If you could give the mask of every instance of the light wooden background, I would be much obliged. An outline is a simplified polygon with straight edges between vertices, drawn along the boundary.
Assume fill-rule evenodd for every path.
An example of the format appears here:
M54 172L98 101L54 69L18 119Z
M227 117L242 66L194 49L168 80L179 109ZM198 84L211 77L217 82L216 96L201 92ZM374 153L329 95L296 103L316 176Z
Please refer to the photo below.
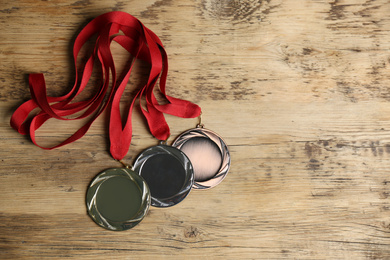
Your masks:
M142 0L20 0L10 1L0 0L0 117L1 121L0 214L0 259L36 258L145 259L390 259L390 3L386 0L301 0ZM61 149L46 151L34 146L28 138L20 135L9 127L9 119L15 108L30 97L27 82L28 73L44 72L50 95L65 94L74 81L71 53L73 40L84 25L94 17L111 10L121 10L134 15L161 37L169 56L170 68L168 83L169 94L196 102L203 108L203 124L222 135L230 148L233 164L227 178L216 188L206 191L194 191L179 205L166 209L152 208L142 223L133 229L125 232L110 232L99 227L86 215L85 194L90 180L103 169L121 166L109 156L105 116L100 117L84 138ZM150 135L140 114L135 111L133 143L125 161L130 164L141 150L157 143ZM40 144L55 144L76 129L77 123L51 121L38 132ZM181 119L168 116L173 138L198 122L194 119ZM145 69L141 64L131 82L134 86L142 84ZM119 63L127 57L120 48L112 46ZM130 84L126 93L130 98L136 88Z

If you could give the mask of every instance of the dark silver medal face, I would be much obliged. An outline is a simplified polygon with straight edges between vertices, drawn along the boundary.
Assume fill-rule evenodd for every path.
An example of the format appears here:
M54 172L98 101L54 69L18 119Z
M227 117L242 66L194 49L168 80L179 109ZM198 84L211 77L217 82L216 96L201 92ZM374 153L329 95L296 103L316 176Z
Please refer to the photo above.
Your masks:
M137 174L131 170L126 168L112 168L104 171L97 175L91 183L88 189L86 200L88 213L97 224L107 229L117 231L130 229L139 223L147 213L149 209L151 201L150 191L145 181Z
M219 184L226 176L230 167L230 155L227 146L221 137L212 131L198 126L197 128L191 129L179 135L172 145L172 146L176 147L184 152L190 160L194 169L195 181L193 187L195 189L206 189L211 188Z
M194 174L192 164L186 155L177 148L165 145L159 145L148 148L139 155L134 164L134 171L138 173L147 183L151 192L151 205L158 207L169 207L177 204L183 200L189 193L194 182Z

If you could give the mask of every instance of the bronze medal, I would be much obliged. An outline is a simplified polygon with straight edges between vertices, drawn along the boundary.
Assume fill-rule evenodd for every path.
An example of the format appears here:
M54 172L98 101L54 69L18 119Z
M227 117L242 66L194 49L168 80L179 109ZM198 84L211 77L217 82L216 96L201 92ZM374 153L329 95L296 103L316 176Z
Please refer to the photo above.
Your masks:
M172 146L177 148L184 152L190 160L194 169L195 181L193 187L195 189L209 189L219 184L226 176L230 167L230 154L227 146L221 137L213 131L206 129L201 125L196 126L198 127L186 131L177 137Z

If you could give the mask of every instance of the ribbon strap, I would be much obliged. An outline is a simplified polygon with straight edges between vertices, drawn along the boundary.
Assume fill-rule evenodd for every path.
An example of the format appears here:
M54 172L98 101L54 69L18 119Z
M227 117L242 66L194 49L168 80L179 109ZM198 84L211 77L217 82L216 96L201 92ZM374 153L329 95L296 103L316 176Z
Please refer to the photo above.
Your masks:
M129 14L118 11L113 11L99 16L86 25L77 37L74 44L73 53L75 72L75 82L71 90L63 96L57 97L51 97L47 95L45 80L43 74L29 74L29 83L31 99L19 106L12 116L10 122L11 126L21 134L29 134L33 143L41 148L51 150L75 141L83 137L97 117L108 107L110 111L109 125L110 151L114 159L121 160L127 153L131 143L132 133L132 126L131 117L134 106L138 102L142 112L147 121L151 134L160 140L166 140L170 134L170 130L163 114L169 114L184 118L193 118L200 115L201 111L199 106L188 101L166 95L166 82L168 70L168 58L160 39L137 19ZM66 140L52 147L43 147L37 144L35 137L35 133L48 119L53 118L60 120L76 120L81 119L90 117L86 123ZM143 60L151 65L147 83L137 93L130 106L124 126L122 124L120 109L120 101L129 80L134 63L138 59ZM117 77L114 61L110 48L112 41L116 42L131 54L132 60L124 76L120 81ZM86 87L91 77L94 68L97 63L101 67L102 77L98 90L94 96L89 99L77 102L73 101ZM77 62L80 51L89 39L95 39L95 46L84 66L82 73L78 73ZM168 103L160 105L154 94L154 88L158 82L160 92ZM31 112L39 107L39 112L29 119ZM141 104L141 100L146 100L146 109Z

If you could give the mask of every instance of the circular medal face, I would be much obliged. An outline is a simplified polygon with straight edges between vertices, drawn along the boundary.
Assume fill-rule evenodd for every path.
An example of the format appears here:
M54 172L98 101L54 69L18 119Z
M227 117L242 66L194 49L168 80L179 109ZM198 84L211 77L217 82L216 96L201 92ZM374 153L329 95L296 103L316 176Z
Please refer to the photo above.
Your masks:
M129 229L140 223L149 210L151 200L150 191L145 181L140 176L130 169L124 168L112 168L104 171L97 175L91 183L88 189L86 201L87 205L88 213L97 224L107 229L116 231Z
M226 176L230 167L230 155L227 146L221 137L215 133L207 129L198 127L193 129L188 130L177 137L172 146L176 147L184 152L190 160L194 169L195 181L193 187L195 189L206 189L211 188L219 184Z
M139 155L134 164L134 171L138 172L145 180L150 188L152 200L151 201L151 206L162 207L167 207L175 205L183 200L189 193L194 182L194 174L192 165L190 161L184 153L178 149L167 145L159 145L148 148Z

